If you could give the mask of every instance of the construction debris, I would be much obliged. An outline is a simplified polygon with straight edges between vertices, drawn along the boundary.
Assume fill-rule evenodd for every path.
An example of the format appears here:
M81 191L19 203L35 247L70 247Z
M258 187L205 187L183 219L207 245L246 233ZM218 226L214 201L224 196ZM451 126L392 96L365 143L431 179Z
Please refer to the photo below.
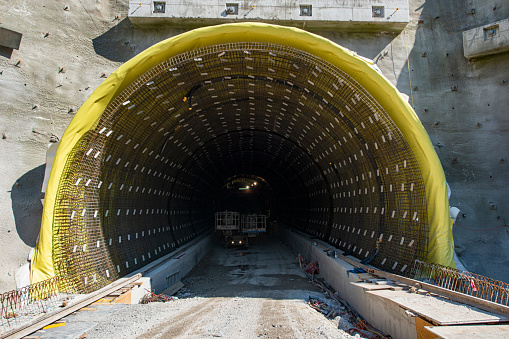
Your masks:
M144 296L140 302L142 304L146 304L154 302L165 302L177 300L179 299L177 297L169 296L165 294L156 294L152 292L147 290L148 293Z
M335 318L338 314L338 312L331 306L325 302L316 297L309 296L308 303L310 307L324 314L327 318L331 319Z
M373 339L387 339L391 337L371 326L361 317L359 313L344 300L340 298L337 292L321 278L317 276L319 272L319 266L316 261L306 265L306 259L299 253L297 257L301 268L305 267L306 274L311 283L319 287L326 296L330 297L331 302L326 302L315 297L309 296L308 303L312 308L324 314L327 318L332 320L339 316L338 324L338 328L346 330L351 335L360 334L361 336ZM348 273L365 274L364 270L358 268L348 271ZM339 303L339 307L332 304L335 302ZM349 327L352 323L354 327ZM286 249L291 252L289 248Z
M319 272L319 267L318 262L313 262L309 264L308 264L305 269L308 274L313 275L316 273L317 275Z

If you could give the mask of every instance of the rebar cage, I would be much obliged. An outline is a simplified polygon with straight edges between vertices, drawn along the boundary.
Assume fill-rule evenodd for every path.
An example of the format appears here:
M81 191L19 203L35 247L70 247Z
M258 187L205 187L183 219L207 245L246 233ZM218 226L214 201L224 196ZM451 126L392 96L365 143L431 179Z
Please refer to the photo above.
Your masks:
M59 183L53 221L53 261L57 273L71 276L80 291L92 291L166 254L214 226L212 202L225 179L239 173L247 173L261 177L269 182L279 203L277 215L288 224L326 241L361 259L370 259L373 266L406 276L414 260L427 257L428 227L426 194L419 166L405 138L387 113L359 83L337 67L309 53L287 46L268 43L247 42L222 44L192 50L163 61L135 81L114 99L94 125L75 146L68 158Z

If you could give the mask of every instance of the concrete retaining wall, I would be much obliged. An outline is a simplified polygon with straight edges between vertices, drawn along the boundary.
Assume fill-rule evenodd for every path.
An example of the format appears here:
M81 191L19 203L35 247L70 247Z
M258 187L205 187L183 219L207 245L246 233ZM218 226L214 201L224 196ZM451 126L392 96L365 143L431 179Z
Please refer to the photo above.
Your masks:
M342 252L318 240L314 240L303 234L287 229L281 229L281 236L292 248L302 254L305 259L311 262L318 262L321 277L337 292L339 297L347 302L371 325L394 338L431 338L429 329L430 325L433 330L454 327L458 328L458 332L452 329L447 338L463 338L461 325L484 324L491 331L504 331L499 337L508 337L509 331L507 327L493 327L498 323L506 323L509 319L504 315L485 311L472 306L466 305L421 289L410 292L410 286L385 279L374 279L377 283L364 282L358 274L348 273L355 268L341 259L329 256L326 252L334 251L338 253Z
M188 274L204 257L211 249L212 239L212 235L209 234L185 248L184 250L180 249L165 256L153 262L141 269L128 275L131 276L140 273L144 274L142 279L143 287L155 293L160 293Z
M337 258L330 257L320 246L313 245L313 241L294 232L287 230L283 230L281 234L285 242L311 262L317 261L319 264L320 276L339 293L339 297L346 301L358 312L362 315L369 324L380 330L394 338L409 339L417 338L415 318L408 315L404 309L388 300L366 292L362 287L352 284L361 280L358 277L348 273L349 270L353 270L355 267Z

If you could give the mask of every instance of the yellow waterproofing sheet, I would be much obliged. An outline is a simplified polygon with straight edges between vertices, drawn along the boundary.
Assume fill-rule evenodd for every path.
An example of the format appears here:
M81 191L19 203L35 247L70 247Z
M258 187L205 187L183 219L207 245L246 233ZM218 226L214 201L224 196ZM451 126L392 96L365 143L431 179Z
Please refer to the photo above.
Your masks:
M424 180L430 229L429 238L428 262L454 267L452 230L450 220L446 182L442 167L429 138L427 133L415 113L396 88L367 61L354 53L324 38L299 29L259 23L238 23L221 25L196 29L168 39L149 48L121 66L100 85L78 111L63 135L54 161L46 192L40 236L35 251L31 268L31 283L42 281L55 275L52 257L53 211L59 182L68 156L74 146L101 115L110 102L135 80L147 71L162 61L187 51L208 46L233 42L262 42L286 45L312 54L332 64L347 73L363 86L386 111L400 130L411 148L419 165Z

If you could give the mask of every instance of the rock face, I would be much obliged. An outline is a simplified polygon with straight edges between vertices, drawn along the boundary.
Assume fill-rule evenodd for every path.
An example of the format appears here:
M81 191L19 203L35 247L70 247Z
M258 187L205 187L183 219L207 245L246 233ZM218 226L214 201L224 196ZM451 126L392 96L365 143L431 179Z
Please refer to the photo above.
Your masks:
M374 61L388 79L403 93L407 94L410 102L429 134L443 165L452 193L450 204L461 209L453 230L460 259L471 271L509 282L509 273L505 268L509 258L507 254L508 232L504 225L509 218L509 193L505 186L509 183L509 173L507 169L509 121L507 104L509 73L508 53L496 54L485 58L468 60L463 55L463 31L504 19L509 16L509 6L497 6L496 1L489 1L472 13L470 4L463 0L447 2L409 0L410 22L401 33L374 32L364 33L322 31L316 32ZM76 111L98 85L120 65L154 43L183 32L188 29L160 26L141 29L135 28L128 19L128 1L85 0L80 2L61 3L19 2L14 5L10 2L0 4L1 27L24 34L18 50L0 47L0 164L2 171L0 186L0 255L3 259L0 265L0 292L15 288L14 270L26 263L27 255L36 242L42 213L41 192L47 146L60 138Z

